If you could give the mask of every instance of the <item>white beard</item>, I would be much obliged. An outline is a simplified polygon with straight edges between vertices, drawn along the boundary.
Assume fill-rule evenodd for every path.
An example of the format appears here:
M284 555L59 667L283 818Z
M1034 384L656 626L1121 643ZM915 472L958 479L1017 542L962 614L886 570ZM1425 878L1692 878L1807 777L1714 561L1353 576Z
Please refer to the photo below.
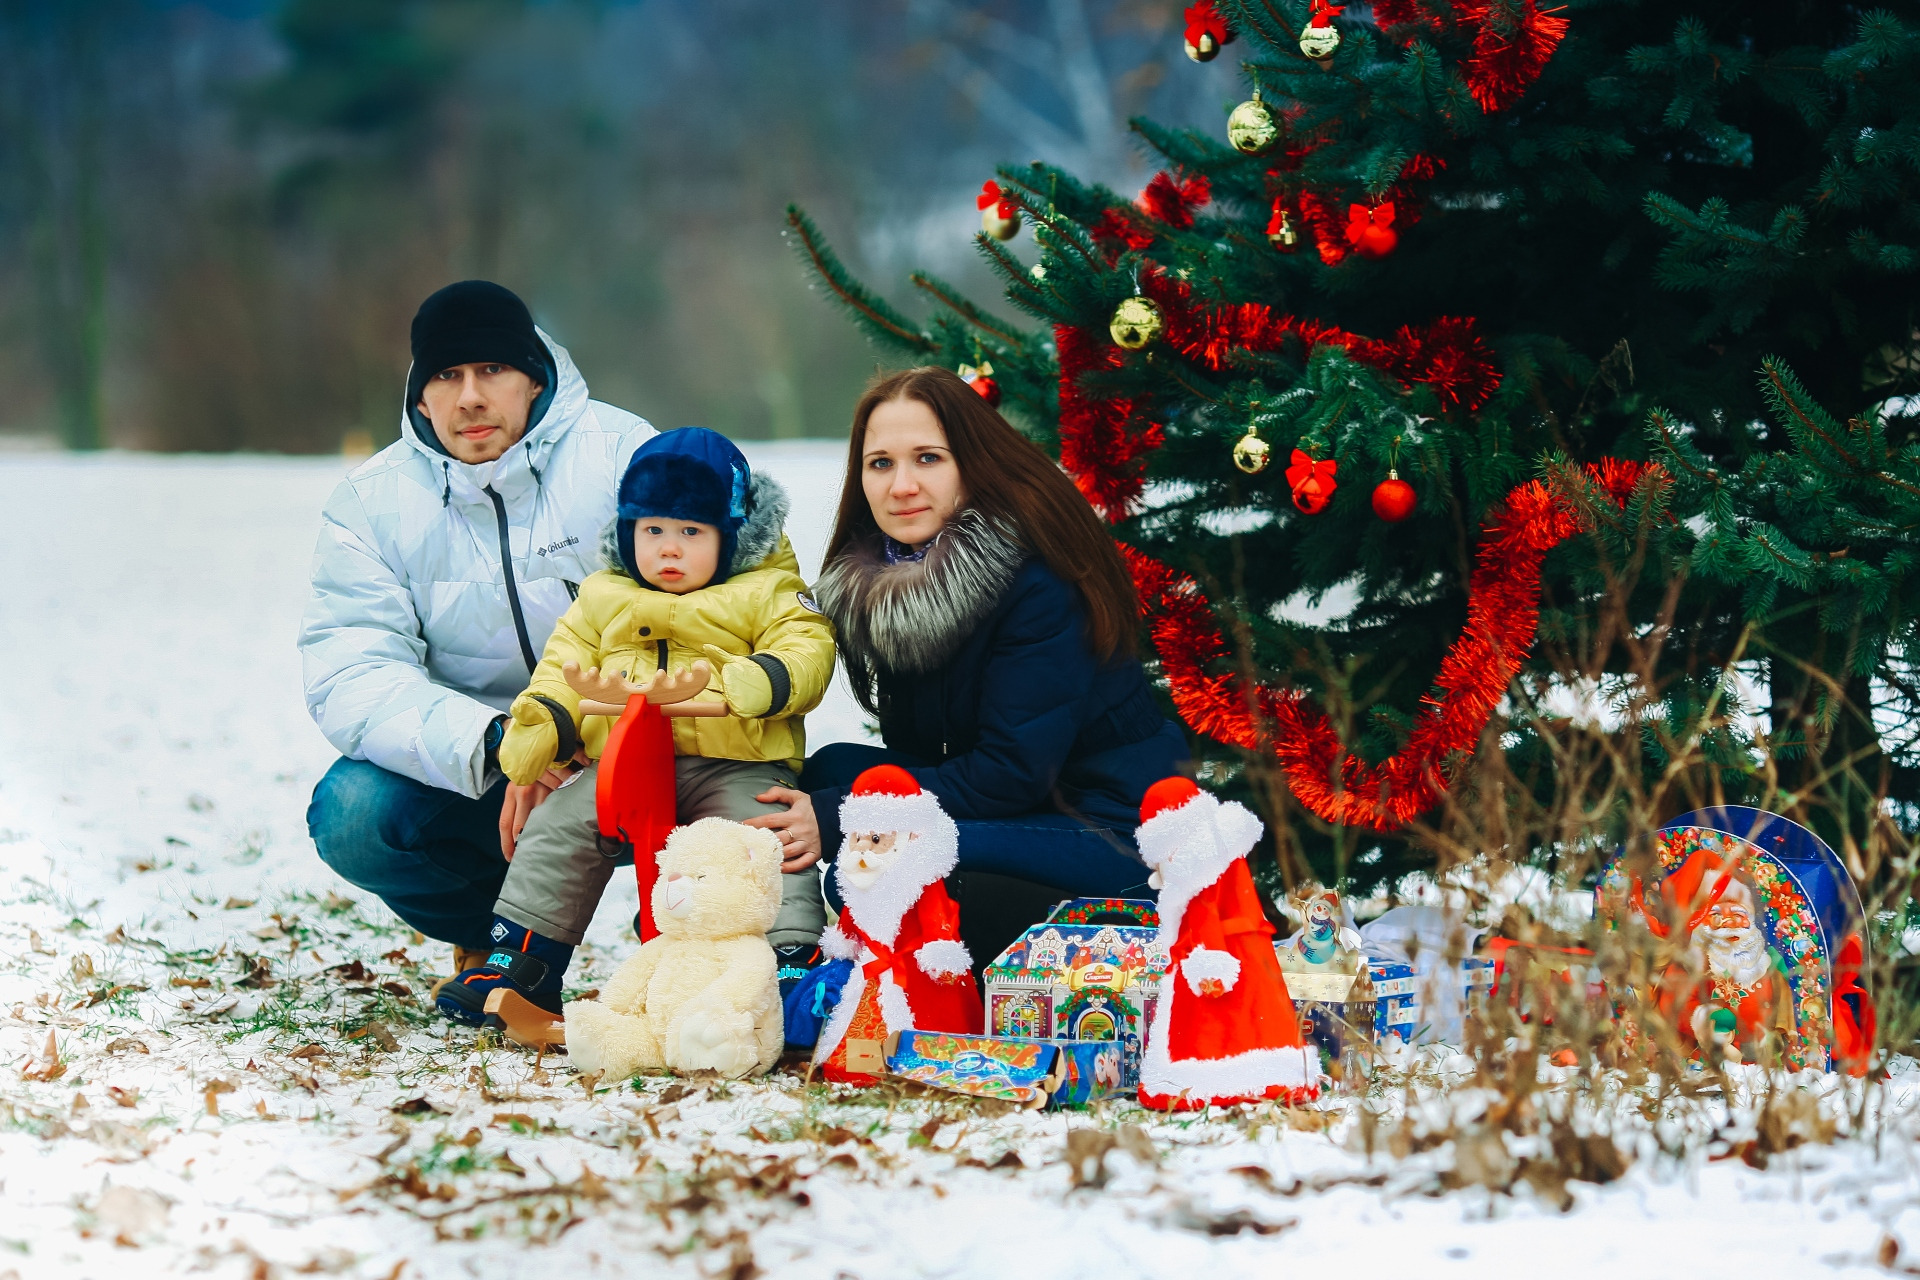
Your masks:
M1730 979L1742 987L1751 987L1767 973L1770 967L1765 938L1758 927L1749 927L1744 929L1714 930L1706 934L1704 950L1709 969L1715 976Z

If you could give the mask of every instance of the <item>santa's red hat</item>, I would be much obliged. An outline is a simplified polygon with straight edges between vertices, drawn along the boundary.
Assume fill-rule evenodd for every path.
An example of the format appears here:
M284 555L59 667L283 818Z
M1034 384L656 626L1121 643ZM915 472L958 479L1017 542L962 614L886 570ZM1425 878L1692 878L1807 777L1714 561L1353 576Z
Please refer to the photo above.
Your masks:
M1242 805L1232 801L1222 801L1184 777L1171 777L1151 785L1142 801L1142 822L1135 834L1142 860L1156 873L1149 882L1161 890L1161 914L1163 927L1168 917L1168 902L1178 902L1215 879L1233 860L1248 853L1262 833L1262 823Z
M935 797L923 790L911 773L898 765L884 764L867 769L858 776L841 807L841 827L843 831L910 832L927 835L950 823Z

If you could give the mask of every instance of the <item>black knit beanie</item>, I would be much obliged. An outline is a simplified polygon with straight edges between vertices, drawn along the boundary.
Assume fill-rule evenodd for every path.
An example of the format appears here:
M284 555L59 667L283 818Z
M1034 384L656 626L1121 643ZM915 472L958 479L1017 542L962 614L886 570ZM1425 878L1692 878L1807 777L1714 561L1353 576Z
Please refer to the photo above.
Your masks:
M420 306L411 324L412 367L407 384L406 407L425 439L436 448L441 447L430 425L417 410L426 381L443 369L467 363L498 363L520 370L544 388L530 416L529 429L536 424L552 397L557 377L553 357L537 333L528 308L515 293L491 281L469 280L446 286L430 296Z

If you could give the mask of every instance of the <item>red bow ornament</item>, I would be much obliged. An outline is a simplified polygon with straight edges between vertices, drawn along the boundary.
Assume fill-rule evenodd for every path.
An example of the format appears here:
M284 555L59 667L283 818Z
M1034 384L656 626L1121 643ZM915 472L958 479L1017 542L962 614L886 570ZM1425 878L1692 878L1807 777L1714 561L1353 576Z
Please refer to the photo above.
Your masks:
M1397 246L1397 233L1392 229L1395 213L1393 202L1383 202L1372 207L1356 204L1349 205L1349 222L1346 229L1346 237L1357 253L1372 257L1383 257Z
M1337 463L1335 459L1317 460L1296 447L1291 454L1291 464L1285 473L1292 492L1292 499L1296 508L1308 515L1318 514L1328 505L1336 488L1335 477Z
M1231 38L1226 22L1217 10L1213 0L1202 0L1204 2L1184 7L1183 14L1186 26L1184 36L1186 43L1196 48L1205 48L1202 42L1203 37L1212 40L1214 49L1228 42Z
M1019 208L1004 190L994 180L988 180L983 185L981 192L976 198L976 205L979 210L984 211L997 204L996 216L1003 219L1011 219L1017 216Z
M1344 11L1345 5L1334 5L1325 0L1314 0L1309 25L1316 28L1322 28L1330 26L1332 17Z

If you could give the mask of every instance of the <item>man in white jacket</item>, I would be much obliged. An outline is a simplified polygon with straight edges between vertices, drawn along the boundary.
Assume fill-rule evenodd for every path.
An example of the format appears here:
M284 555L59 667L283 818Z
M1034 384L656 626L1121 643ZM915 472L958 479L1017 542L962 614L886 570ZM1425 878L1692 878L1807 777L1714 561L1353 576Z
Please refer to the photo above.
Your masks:
M341 757L318 784L307 816L321 858L350 882L377 895L419 932L455 944L457 973L465 952L483 952L513 841L526 817L560 779L555 773L527 788L509 787L494 761L508 706L525 685L557 620L586 576L600 567L600 533L614 515L617 484L635 447L655 433L645 420L592 399L567 352L537 329L523 301L500 285L471 280L443 288L422 303L411 330L412 356L399 440L347 475L326 504L300 639L308 710Z

